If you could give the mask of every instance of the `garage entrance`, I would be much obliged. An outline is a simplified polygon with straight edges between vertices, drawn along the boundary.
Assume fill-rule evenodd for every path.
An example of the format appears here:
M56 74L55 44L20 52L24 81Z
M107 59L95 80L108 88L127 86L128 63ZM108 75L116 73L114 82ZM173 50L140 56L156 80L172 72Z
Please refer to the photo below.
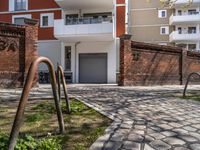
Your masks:
M79 54L79 82L82 83L107 83L107 54L105 53L93 53L91 54Z

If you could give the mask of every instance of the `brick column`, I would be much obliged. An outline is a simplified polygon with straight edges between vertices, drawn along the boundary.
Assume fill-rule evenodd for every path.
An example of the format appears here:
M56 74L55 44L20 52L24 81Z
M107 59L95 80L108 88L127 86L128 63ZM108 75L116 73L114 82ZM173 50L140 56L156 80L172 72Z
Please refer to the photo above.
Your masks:
M126 65L127 61L132 61L130 60L126 60L126 54L127 52L131 52L131 35L126 35L128 34L121 36L120 39L120 73L118 85L121 86L125 86L125 79L126 69Z

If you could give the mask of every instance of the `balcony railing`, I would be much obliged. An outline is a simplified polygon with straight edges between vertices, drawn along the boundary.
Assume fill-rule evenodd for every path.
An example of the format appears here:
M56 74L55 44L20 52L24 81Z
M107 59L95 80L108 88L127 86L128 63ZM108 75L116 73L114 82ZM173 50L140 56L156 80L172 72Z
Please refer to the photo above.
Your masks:
M175 15L171 15L170 20L170 25L174 25L178 24L182 23L180 24L196 23L200 22L200 13L198 12L194 12L185 14L180 15L180 14Z
M93 24L108 23L112 23L112 17L109 17L105 18L80 18L66 19L65 25L72 25L87 24Z
M24 2L15 2L15 11L27 10L26 9L26 1L22 1Z
M196 31L173 31L170 35L170 42L183 41L198 41L200 38L200 33Z

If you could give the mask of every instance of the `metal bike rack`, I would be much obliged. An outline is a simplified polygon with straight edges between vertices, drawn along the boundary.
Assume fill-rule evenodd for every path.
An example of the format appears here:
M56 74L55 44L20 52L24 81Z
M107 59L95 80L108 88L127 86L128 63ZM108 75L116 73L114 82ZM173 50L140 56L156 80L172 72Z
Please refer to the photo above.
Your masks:
M58 89L59 99L61 102L61 96L62 98L61 93L61 82L62 84L64 93L66 104L66 111L69 115L71 111L69 99L67 89L66 80L65 82L64 72L61 66L57 63L57 73L58 85Z
M189 76L188 76L186 84L184 89L183 96L184 98L186 95L186 93L188 85L190 80L193 75L196 75L200 77L200 73L196 72L191 73Z
M25 108L28 101L28 97L34 80L35 75L37 71L38 65L41 63L45 63L48 67L48 69L50 74L52 89L55 103L57 114L58 121L59 125L60 133L64 133L65 129L64 126L64 122L62 113L60 105L59 98L57 90L57 86L55 73L53 65L51 61L47 58L43 57L40 57L35 60L32 63L29 69L25 84L23 90L17 112L15 118L14 123L12 127L12 129L9 140L8 150L14 150L14 149L21 125L22 125Z

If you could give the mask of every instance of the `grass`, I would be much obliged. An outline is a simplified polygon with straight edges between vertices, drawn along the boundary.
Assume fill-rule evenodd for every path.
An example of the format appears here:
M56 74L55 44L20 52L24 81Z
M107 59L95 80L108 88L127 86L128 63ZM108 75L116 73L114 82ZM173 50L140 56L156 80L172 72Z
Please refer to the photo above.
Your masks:
M54 140L59 141L61 145L63 150L84 150L88 149L91 145L99 136L103 135L105 130L110 124L111 120L105 117L98 113L94 110L88 107L82 103L74 99L73 98L70 102L72 113L69 115L65 113L65 104L63 99L62 106L61 104L62 108L65 124L66 133L62 135L57 134L59 130L57 121L56 112L53 100L32 100L28 103L26 108L25 113L24 123L20 131L20 138L24 139L23 138L29 135L35 139L41 140L46 138L50 138ZM8 136L11 130L11 125L12 125L18 104L18 101L0 101L0 135L4 135L4 138ZM2 144L0 139L0 145Z
M183 96L183 93L178 93L172 94L172 96L187 100L199 101L200 103L200 96L199 91L193 90L195 91L188 91L186 94L186 96Z

